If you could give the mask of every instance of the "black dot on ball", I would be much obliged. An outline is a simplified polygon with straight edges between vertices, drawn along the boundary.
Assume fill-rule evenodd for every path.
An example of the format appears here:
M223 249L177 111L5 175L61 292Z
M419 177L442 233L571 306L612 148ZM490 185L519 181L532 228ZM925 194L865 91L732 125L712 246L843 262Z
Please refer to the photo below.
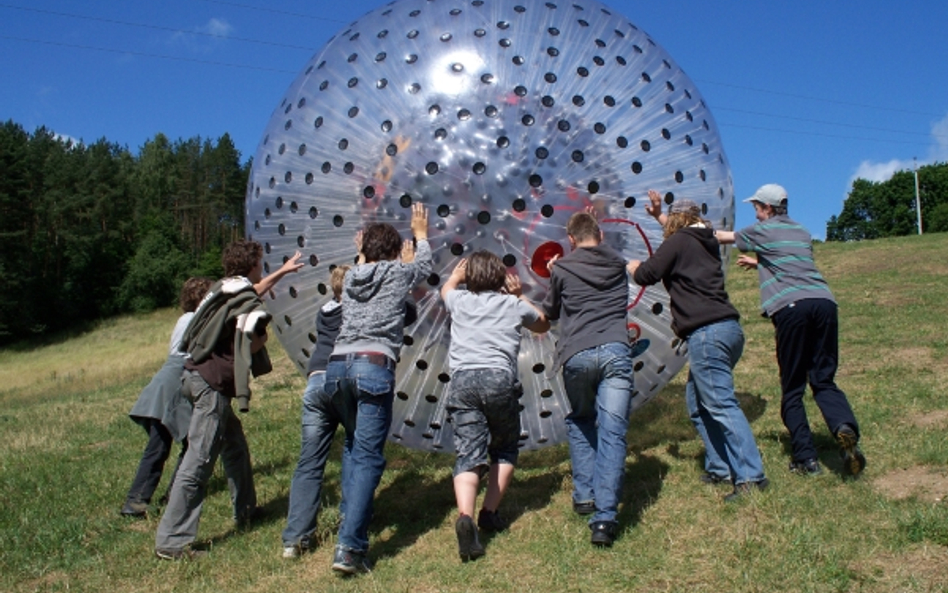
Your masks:
M312 267L314 267L318 265L319 261L318 257L314 254L309 257L309 262Z
M333 223L335 227L341 227L344 223L344 218L340 215L335 215L333 219Z
M477 214L477 219L480 224L485 225L489 223L491 219L490 213L486 211L482 211Z
M636 203L636 199L634 197L630 196L625 199L624 204L625 208L632 208L634 207Z
M372 186L366 186L363 191L363 196L367 199L371 199L375 197L375 188Z
M547 204L541 207L541 215L547 218L551 217L554 213L554 206Z
M680 171L676 171L674 177L676 182L681 184L684 180L684 176L682 172Z
M517 96L522 97L526 96L527 92L527 88L521 85L520 85L516 87L515 86L514 92Z
M530 186L535 188L541 186L543 182L542 177L538 174L534 174L529 177L529 182Z
M517 263L517 257L511 254L505 254L502 259L503 262L506 267L514 267Z
M595 181L592 181L588 184L587 189L590 194L595 194L599 192L600 188L600 187L599 183Z
M428 174L431 175L438 173L439 169L438 163L432 161L426 164L425 169Z
M399 199L399 203L401 207L406 208L411 207L413 201L410 195L404 193Z
M498 147L503 148L507 148L510 144L510 140L506 136L502 136L500 137L499 137L496 143Z
M663 305L660 303L655 303L652 307L651 309L652 313L656 315L660 315L662 313L663 309Z
M631 165L631 169L634 174L639 174L642 172L643 168L642 164L639 162L635 162Z
M472 168L473 172L478 175L482 175L486 170L486 165L482 162L476 162Z
M533 373L538 374L540 374L544 372L546 367L543 363L537 363L533 365L532 369Z
M450 213L450 208L447 204L442 204L437 207L436 211L438 215L443 218L448 216Z
M438 286L440 283L440 276L435 273L431 273L427 279L427 283L431 286Z
M417 361L416 362L416 367L420 370L425 370L428 368L428 364L426 360L421 359Z
M414 339L413 337L409 335L405 335L404 337L403 335L403 345L411 347L414 343Z
M464 246L459 243L453 243L450 248L452 255L457 256L461 256L464 251Z
M573 161L578 163L583 161L584 159L584 155L582 151L578 150L574 150L571 154L571 158Z
M514 211L519 212L523 212L526 208L526 202L522 199L517 198L512 205Z
M544 147L538 147L535 152L537 158L540 159L545 159L548 157L549 153L548 149Z
M569 131L571 127L571 124L566 120L560 120L557 124L558 129L563 132Z

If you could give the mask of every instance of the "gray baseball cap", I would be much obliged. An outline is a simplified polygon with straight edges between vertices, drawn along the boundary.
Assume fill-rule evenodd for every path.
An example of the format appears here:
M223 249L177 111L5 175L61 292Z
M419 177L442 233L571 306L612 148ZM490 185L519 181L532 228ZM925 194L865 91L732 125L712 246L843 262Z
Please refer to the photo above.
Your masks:
M695 215L700 215L701 210L697 203L689 199L677 199L669 207L669 213L691 213Z
M745 202L759 202L766 205L775 206L787 206L787 192L783 187L777 184L767 184L762 186L756 191L754 195L742 201Z

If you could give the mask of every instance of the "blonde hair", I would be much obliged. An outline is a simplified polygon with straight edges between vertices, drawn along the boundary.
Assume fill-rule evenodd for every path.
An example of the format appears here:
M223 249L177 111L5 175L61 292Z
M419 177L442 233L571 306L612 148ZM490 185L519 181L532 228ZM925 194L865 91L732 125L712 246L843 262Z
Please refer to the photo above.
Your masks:
M702 218L692 210L681 212L672 212L666 215L666 221L664 227L664 238L666 239L679 230L686 227L701 223L709 228L713 227L710 222Z
M342 295L345 274L349 271L350 266L346 265L336 267L332 270L331 275L330 282L334 297L338 299Z

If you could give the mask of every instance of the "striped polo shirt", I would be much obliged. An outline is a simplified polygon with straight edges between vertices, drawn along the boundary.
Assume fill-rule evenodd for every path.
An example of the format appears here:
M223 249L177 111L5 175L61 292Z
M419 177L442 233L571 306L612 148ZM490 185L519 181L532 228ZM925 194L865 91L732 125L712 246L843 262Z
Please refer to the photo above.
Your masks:
M825 280L816 268L813 258L811 234L802 226L785 215L778 215L743 229L735 233L735 245L741 252L753 252L757 255L761 298L761 309L768 318L784 307L800 300L813 298L835 300Z

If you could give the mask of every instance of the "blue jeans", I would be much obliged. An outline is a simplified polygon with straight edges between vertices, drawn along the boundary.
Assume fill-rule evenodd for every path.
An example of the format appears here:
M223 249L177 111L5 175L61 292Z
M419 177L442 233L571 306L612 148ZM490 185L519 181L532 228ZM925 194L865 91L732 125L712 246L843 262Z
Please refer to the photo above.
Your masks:
M326 376L325 372L317 372L309 377L302 399L302 432L300 456L291 482L287 523L282 535L283 545L287 547L294 546L304 549L310 548L310 539L317 526L317 518L321 503L321 494L325 467L336 430L341 423L345 428L348 445L353 432L354 414L344 406L341 397L331 398L323 389Z
M563 365L563 378L566 393L571 405L571 412L565 417L571 458L574 502L595 502L596 511L590 522L615 521L623 485L631 398L633 387L633 366L629 344L616 342L605 344L576 353Z
M393 371L367 361L354 358L342 361L331 361L327 367L324 391L327 397L338 400L347 410L355 410L355 421L350 439L348 432L343 455L342 480L342 519L338 536L338 546L346 550L363 554L368 551L368 526L372 518L374 494L386 465L383 451L391 424L395 377Z
M712 475L731 478L735 484L760 481L764 478L763 464L750 426L735 396L732 371L742 355L744 344L744 334L737 320L728 320L710 324L696 330L687 337L690 368L686 388L686 402L690 418L705 444L705 469Z

